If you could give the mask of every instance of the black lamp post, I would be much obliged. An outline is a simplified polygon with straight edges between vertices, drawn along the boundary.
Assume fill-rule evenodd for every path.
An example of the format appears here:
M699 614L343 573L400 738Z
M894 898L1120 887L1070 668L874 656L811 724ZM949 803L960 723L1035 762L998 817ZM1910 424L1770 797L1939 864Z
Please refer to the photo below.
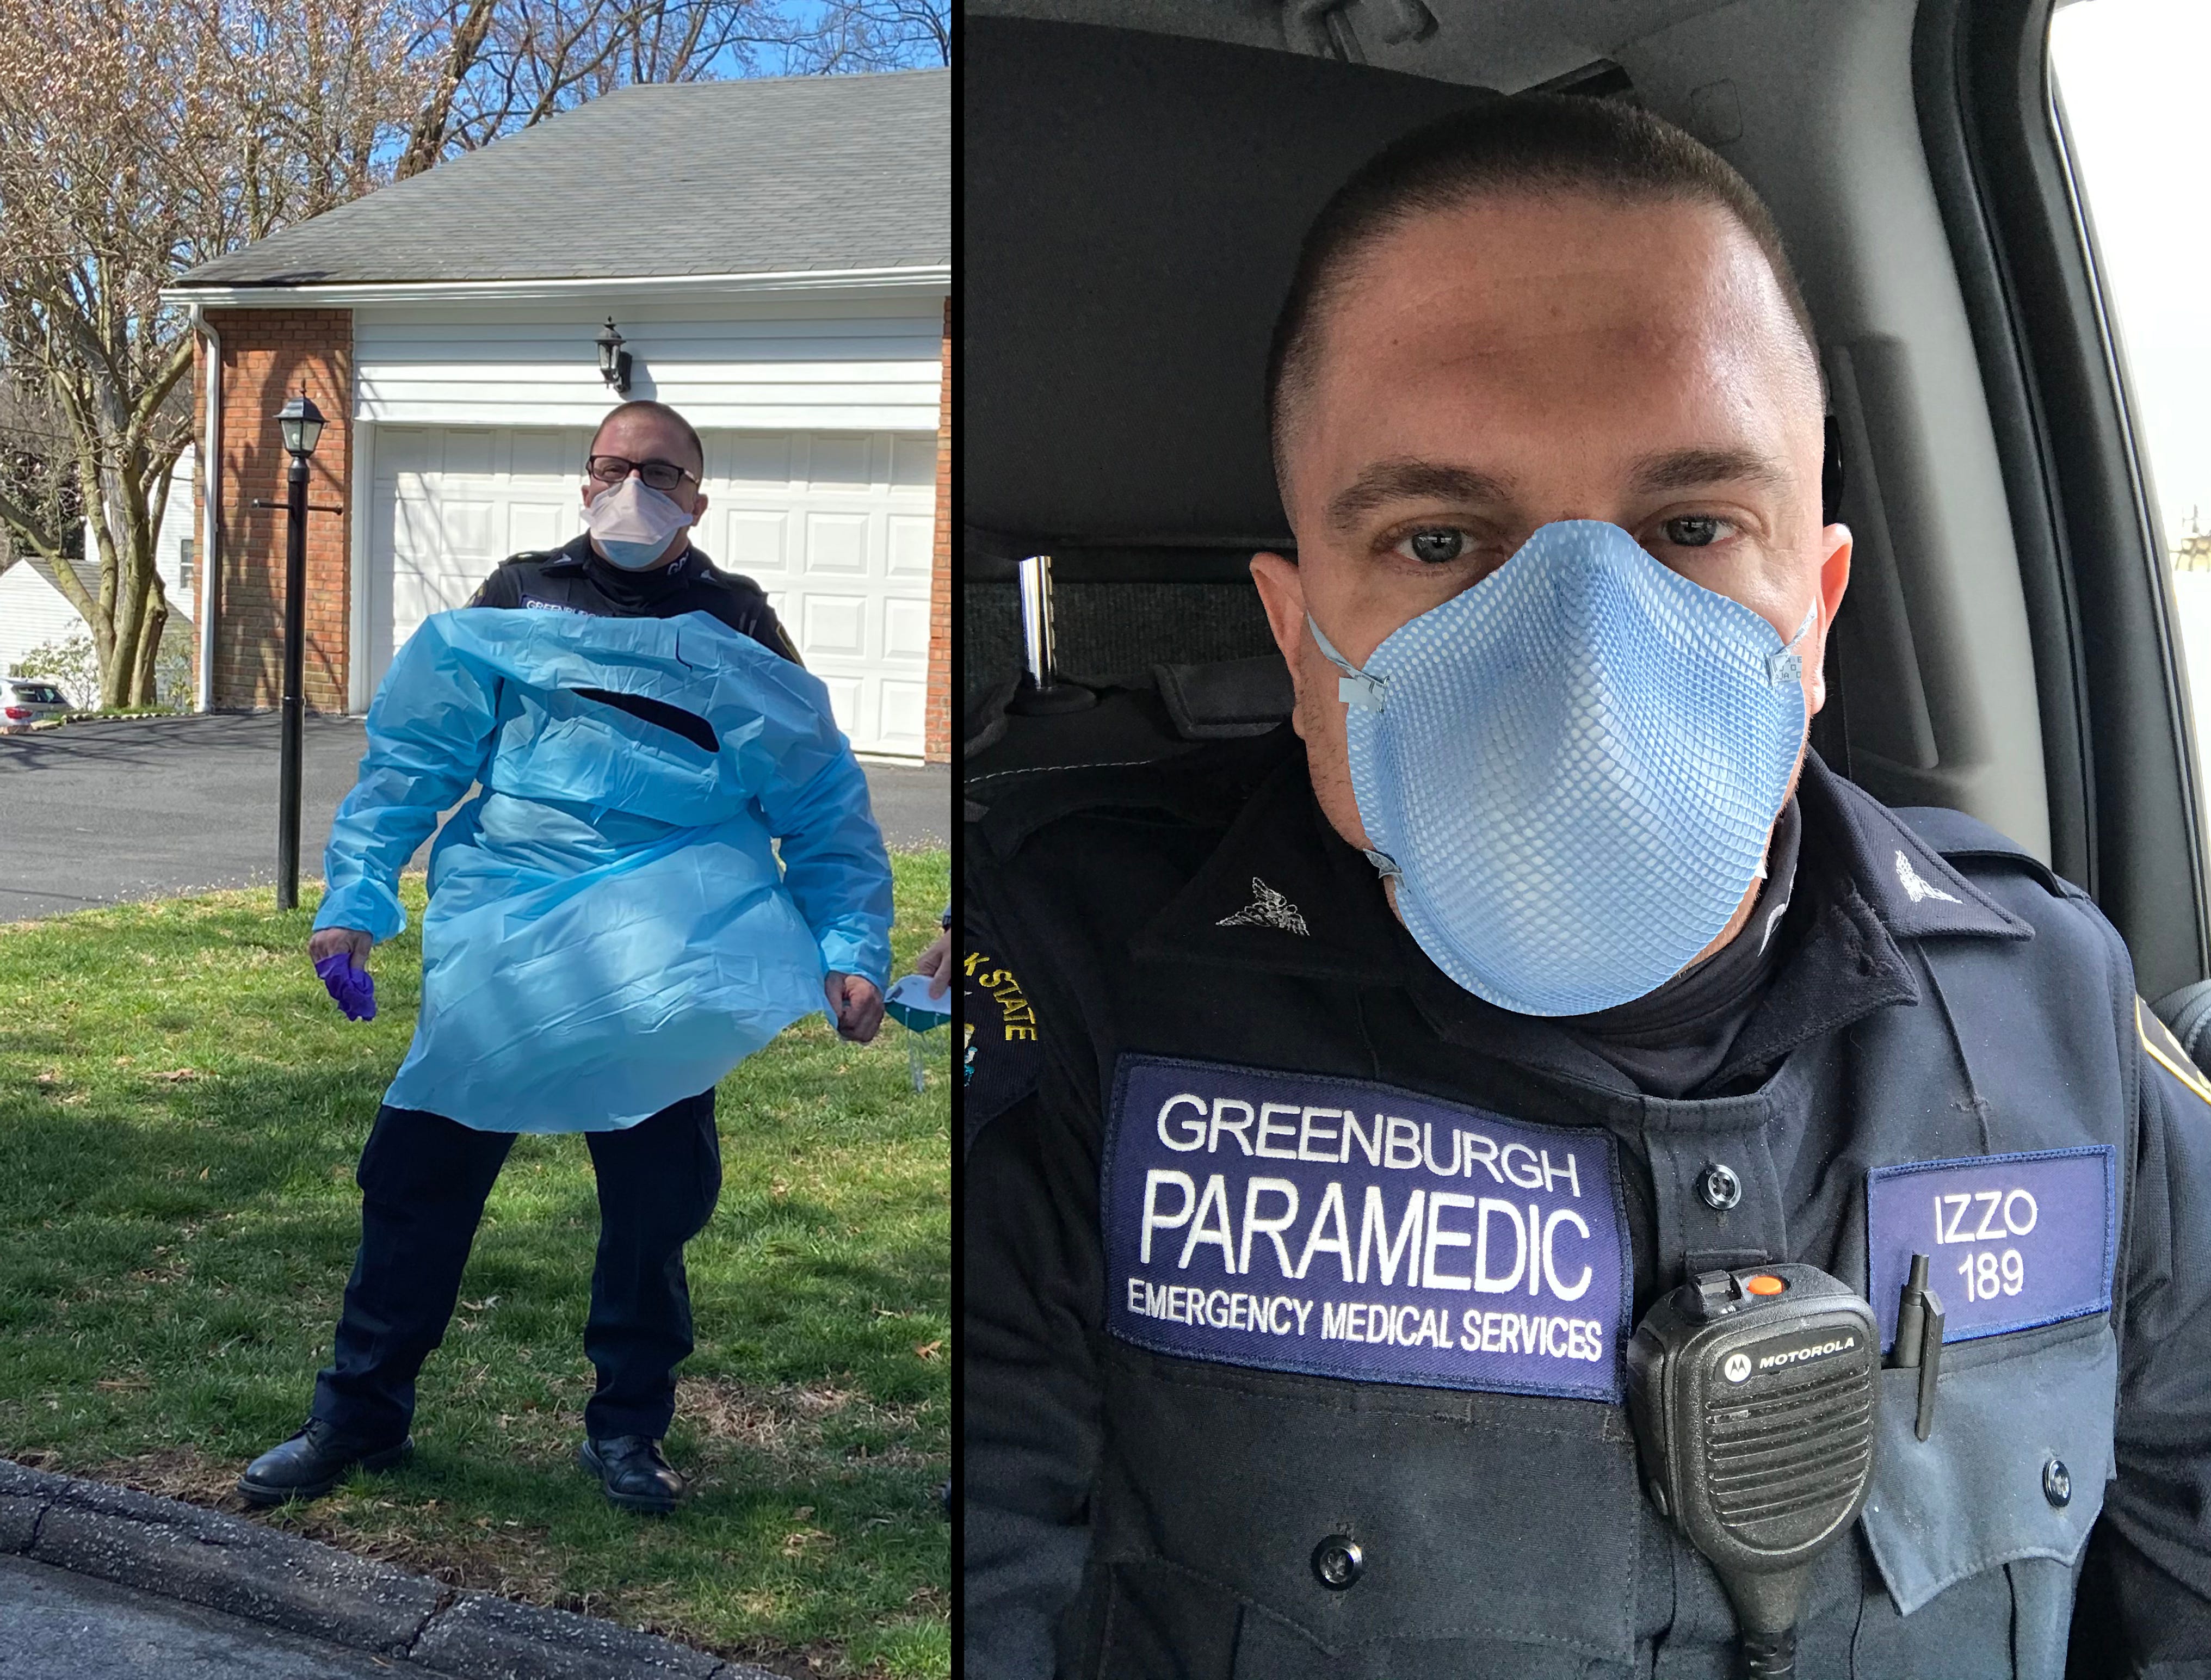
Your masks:
M303 678L306 574L305 549L308 460L315 449L324 424L324 416L306 396L303 384L300 392L288 400L276 415L282 443L291 458L288 476L288 537L285 601L285 632L281 720L277 905L280 911L297 908L298 896L304 720ZM257 499L255 506L273 507L277 504ZM336 512L340 508L317 507L311 511Z
M595 341L597 349L599 367L604 382L619 394L626 397L629 392L631 357L622 348L624 342L610 315Z

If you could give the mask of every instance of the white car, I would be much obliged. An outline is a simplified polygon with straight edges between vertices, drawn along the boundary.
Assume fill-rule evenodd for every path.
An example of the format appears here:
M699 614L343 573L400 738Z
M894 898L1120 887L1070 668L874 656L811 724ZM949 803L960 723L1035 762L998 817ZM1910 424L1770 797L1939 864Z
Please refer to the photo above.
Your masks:
M40 721L64 717L73 708L64 692L50 680L12 676L0 681L0 734L24 732Z

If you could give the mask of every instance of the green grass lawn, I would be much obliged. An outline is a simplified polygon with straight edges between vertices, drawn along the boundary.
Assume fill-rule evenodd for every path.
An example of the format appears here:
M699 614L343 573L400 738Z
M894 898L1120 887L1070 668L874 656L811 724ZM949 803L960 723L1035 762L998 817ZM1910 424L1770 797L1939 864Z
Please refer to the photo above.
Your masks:
M423 1373L412 1465L269 1520L466 1586L603 1616L791 1672L948 1676L948 1530L934 1495L948 1473L949 1049L932 1037L926 1092L912 1091L902 1028L857 1048L813 1017L734 1072L718 1093L725 1183L715 1220L688 1251L699 1349L685 1366L669 1452L695 1495L664 1521L615 1513L572 1461L592 1375L580 1347L597 1216L588 1156L580 1137L521 1137L490 1200L447 1341ZM413 930L374 955L380 1014L372 1024L343 1020L304 956L313 905L280 915L267 892L227 893L0 926L0 1455L239 1510L230 1489L243 1462L301 1424L360 1231L353 1168L384 1089L409 1043L419 999L420 946ZM897 857L899 968L931 937L948 888L946 853Z

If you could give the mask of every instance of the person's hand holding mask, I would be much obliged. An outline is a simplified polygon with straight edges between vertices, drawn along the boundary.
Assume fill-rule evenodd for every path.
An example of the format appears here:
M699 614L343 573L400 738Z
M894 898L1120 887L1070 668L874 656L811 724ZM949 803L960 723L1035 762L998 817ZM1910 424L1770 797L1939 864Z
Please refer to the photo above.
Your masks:
M941 933L916 961L914 972L930 979L929 995L932 999L946 995L952 973L949 932L948 929Z

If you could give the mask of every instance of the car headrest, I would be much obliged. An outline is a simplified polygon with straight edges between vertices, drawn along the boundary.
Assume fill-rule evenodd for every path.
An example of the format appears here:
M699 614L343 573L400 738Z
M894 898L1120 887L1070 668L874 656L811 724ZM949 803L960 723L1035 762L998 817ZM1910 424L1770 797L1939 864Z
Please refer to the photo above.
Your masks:
M963 519L1025 539L1189 546L1269 544L1287 535L1265 435L1263 387L1269 338L1306 227L1330 195L1366 158L1416 125L1491 96L1485 91L1332 60L1115 28L984 15L964 22L966 245L963 255Z

